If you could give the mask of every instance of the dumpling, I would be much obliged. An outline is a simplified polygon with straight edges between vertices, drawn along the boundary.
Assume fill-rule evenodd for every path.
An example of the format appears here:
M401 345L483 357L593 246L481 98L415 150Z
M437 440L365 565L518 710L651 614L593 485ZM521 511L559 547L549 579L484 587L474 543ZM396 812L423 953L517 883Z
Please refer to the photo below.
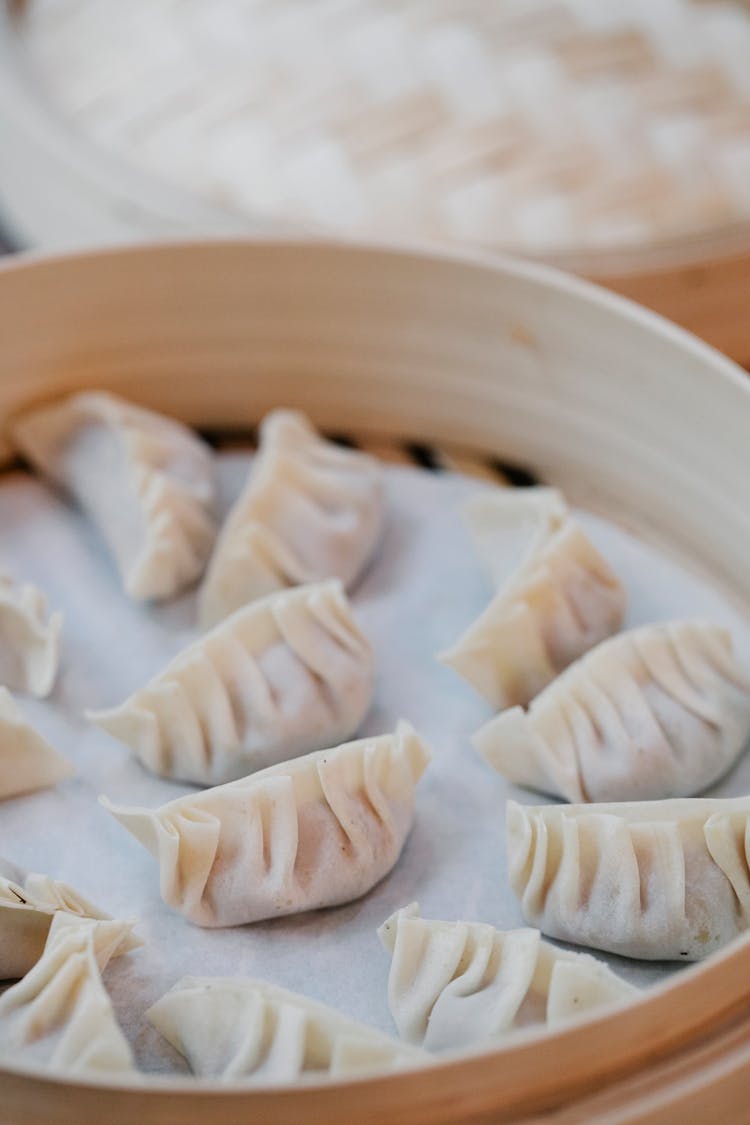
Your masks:
M0 573L0 682L7 687L39 697L46 697L52 689L57 672L59 657L59 640L64 617L58 612L48 616L46 599L41 590L31 584L18 584L9 576Z
M571 517L565 498L557 489L544 486L523 488L494 488L475 493L465 504L464 516L476 555L493 585L499 590L517 572L527 572L555 534Z
M111 957L121 952L130 932L130 924L114 921L93 921L59 913L54 916L43 954L25 977L0 996L0 1055L5 1062L18 1059L72 1075L86 1073L126 1073L135 1069L130 1048L117 1023L110 1000L102 983L101 974Z
M184 978L149 1009L146 1018L187 1060L193 1073L201 1077L232 1081L251 1079L253 1084L289 1084L305 1077L341 1078L372 1072L384 1072L424 1064L428 1058L423 1052L404 1045L319 1003L259 980L236 978Z
M286 762L227 785L179 798L156 810L115 807L102 798L103 805L159 860L163 900L201 926L230 926L345 903L362 896L391 870L400 854L414 819L414 789L429 761L431 752L409 725L401 722L395 733L362 740Z
M507 852L511 884L521 903L525 920L553 938L641 959L697 961L718 949L750 926L750 797L731 799L681 799L624 804L523 807L511 801L507 807Z
M750 737L750 682L733 659L731 637L725 629L701 621L648 625L605 641L568 669L533 701L528 711L513 707L490 721L474 737L474 744L487 761L510 780L575 802L655 799L693 795L713 783L733 765Z
M487 924L421 919L417 902L393 914L377 932L383 945L392 955L388 992L390 1008L401 1039L433 1051L480 1044L516 1028L533 1023L558 1024L603 1005L624 1002L639 991L615 975L608 967L591 956L559 950L541 939L538 929L499 931Z
M202 574L217 532L212 514L215 495L214 469L211 451L192 432L177 422L104 392L81 392L51 406L34 409L16 419L11 428L13 440L30 462L58 485L71 494L96 525L114 555L128 596L138 600L170 598L194 582Z
M357 626L340 583L335 581L281 592L239 610L182 653L143 688L113 710L86 713L88 718L133 749L143 764L160 775L209 785L230 781L272 764L344 741L356 731L370 705L374 687L374 662L371 647Z
M7 878L0 872L0 980L19 978L29 971L42 955L53 918L57 912L98 920L111 920L107 915L68 885L39 874L29 874L15 879ZM124 938L121 953L137 947L140 943L131 933Z
M499 589L487 608L451 649L440 655L440 660L454 669L497 709L527 703L566 667L593 646L618 630L623 622L626 598L621 583L570 513L561 494L552 489L498 490L477 495L466 511L479 553Z
M361 452L339 447L320 438L303 414L280 409L267 416L262 425L260 447L244 491L234 505L220 533L199 596L199 619L205 629L250 601L289 586L338 578L348 587L355 581L369 560L378 541L383 519L383 484L381 467L373 458Z
M7 688L0 687L0 800L54 785L72 775L74 771L69 762L42 737L24 718Z

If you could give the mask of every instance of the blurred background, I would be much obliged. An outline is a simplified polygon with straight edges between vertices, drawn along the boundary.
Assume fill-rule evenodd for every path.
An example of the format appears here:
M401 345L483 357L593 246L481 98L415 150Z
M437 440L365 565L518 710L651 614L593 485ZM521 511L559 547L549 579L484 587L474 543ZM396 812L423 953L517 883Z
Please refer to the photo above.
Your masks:
M598 280L674 318L750 365L750 6L749 0L211 0L0 0L0 225L5 246L55 249L199 234L312 234L427 243L529 255Z

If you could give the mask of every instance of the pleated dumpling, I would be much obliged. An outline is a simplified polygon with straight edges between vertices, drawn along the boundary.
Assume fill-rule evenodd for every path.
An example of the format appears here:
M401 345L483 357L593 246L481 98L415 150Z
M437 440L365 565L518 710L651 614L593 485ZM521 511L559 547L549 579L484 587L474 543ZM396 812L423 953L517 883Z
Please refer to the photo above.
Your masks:
M356 731L370 706L375 682L372 648L357 626L340 583L335 581L281 592L240 609L184 651L143 688L113 710L88 713L87 717L130 747L146 767L161 775L204 784L217 784L236 779L263 767L347 740Z
M392 915L378 931L382 944L393 955L388 986L389 1005L401 1039L433 1051L482 1044L515 1028L535 1023L558 1024L597 1008L630 999L639 991L613 973L605 964L588 955L563 951L542 940L538 929L499 931L489 924L427 920L420 917L418 904L413 903Z
M52 689L58 669L60 635L63 619L62 614L58 612L48 615L46 598L42 591L30 583L19 584L8 575L0 574L0 683L11 689L42 697L47 696Z
M20 875L16 878L5 877L0 871L0 980L19 978L29 971L42 954L54 916L60 912L76 917L98 920L112 920L106 914L68 885L39 874ZM129 933L123 941L122 953L141 944Z
M385 1072L425 1064L428 1056L306 997L259 980L236 978L184 978L149 1009L147 1019L187 1060L193 1073L201 1077L255 1084L291 1084L303 1078L326 1077L339 1079L374 1072Z
M159 860L163 900L202 927L237 925L351 901L365 893L390 871L398 859L413 822L415 788L430 759L430 751L409 724L401 723L394 734L364 739L283 763L236 782L174 800L158 809L115 807L102 798L103 805Z
M466 515L481 558L499 590L487 608L454 645L439 657L497 708L526 704L566 667L594 645L620 629L626 602L624 587L570 513L560 492L547 488L484 491L472 499Z
M99 530L115 558L128 596L138 600L170 598L191 584L202 574L217 531L212 513L215 496L214 467L211 452L190 430L173 420L103 392L81 392L53 405L34 409L20 416L12 425L13 441L30 462L76 500Z
M114 921L93 921L59 913L54 916L42 956L24 977L0 996L0 1054L4 1061L22 1060L27 1064L37 1064L68 1075L131 1072L135 1070L131 1050L116 1020L112 1006L101 979L101 973L113 956L123 952L130 935L130 924Z
M359 451L339 447L320 438L303 414L280 409L270 414L261 425L260 447L244 491L234 505L220 533L199 596L199 622L206 629L248 602L289 586L337 578L347 587L355 581L369 560L379 539L383 518L383 483L381 467L375 459Z
M750 738L750 681L733 658L731 636L724 628L700 621L649 625L615 637L598 646L564 672L533 701L528 711L515 707L490 720L474 737L475 746L490 764L511 781L576 802L642 800L694 795L713 783L733 765Z
M40 735L22 715L11 694L4 687L0 687L0 800L54 785L72 775L74 771L69 762Z
M507 853L511 884L520 901L525 920L553 938L640 959L697 961L718 949L750 926L750 797L731 799L681 799L620 804L525 807L509 801L507 808Z

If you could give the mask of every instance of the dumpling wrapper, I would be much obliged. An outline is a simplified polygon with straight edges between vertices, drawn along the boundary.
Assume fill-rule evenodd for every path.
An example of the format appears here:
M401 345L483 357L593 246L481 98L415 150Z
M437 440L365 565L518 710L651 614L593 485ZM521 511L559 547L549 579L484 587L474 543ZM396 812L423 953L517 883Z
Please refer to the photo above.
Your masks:
M58 671L60 635L63 621L63 614L58 612L48 615L46 598L42 591L30 583L20 584L7 575L0 574L0 683L10 689L28 693L40 698L46 697L52 689Z
M429 749L409 725L401 722L395 733L361 740L286 762L227 785L182 797L156 809L116 807L102 797L102 803L159 861L162 899L196 924L209 927L238 925L348 902L359 897L381 880L395 865L413 823L415 788L431 757Z
M83 918L108 921L112 919L69 885L40 874L6 876L0 870L0 980L15 979L23 977L42 956L54 915L59 912ZM139 946L141 941L129 933L123 940L120 952L126 952Z
M371 647L354 620L351 607L338 581L280 592L237 611L181 653L162 672L118 707L108 711L88 712L86 717L130 747L146 767L162 776L211 785L228 782L270 765L345 741L354 734L370 707L374 686L374 660Z
M70 763L40 735L22 715L13 698L6 688L0 686L0 800L52 786L73 775L74 771Z
M329 1077L335 1079L392 1071L425 1064L429 1059L423 1052L404 1045L325 1006L261 980L237 978L184 978L149 1009L145 1017L187 1060L193 1073L201 1077L253 1084L291 1084L307 1078Z
M245 488L222 527L199 594L199 622L206 629L247 603L286 587L337 578L349 588L368 563L380 538L384 509L382 468L375 459L359 451L343 448L321 439L303 414L279 409L266 416L260 431L260 445Z
M528 711L513 707L487 723L473 738L474 745L491 766L511 781L576 802L628 801L691 796L710 786L734 764L750 739L750 681L733 658L731 635L724 629L704 621L650 625L619 635L598 646L562 674L532 702Z
M377 931L383 945L392 955L388 986L389 1005L401 1039L434 1051L484 1044L519 1027L539 1023L554 1027L600 1007L620 1003L639 995L637 989L614 974L605 964L588 955L563 951L542 940L538 929L500 931L485 923L435 921L421 918L417 902L395 912Z
M746 930L750 924L750 797L731 799L690 798L617 804L526 807L508 801L506 847L511 885L522 906L524 919L552 938L639 959L693 961L706 957Z
M24 977L0 996L0 1055L4 1062L20 1061L42 1065L52 1071L69 1075L130 1073L135 1069L131 1050L116 1020L112 1006L100 976L111 957L123 952L130 935L130 924L111 920L95 921L57 912L53 917L43 955Z
M136 600L156 600L170 598L196 581L203 572L217 532L212 512L215 499L214 463L210 449L182 424L105 392L80 392L54 404L30 410L13 421L10 433L15 444L34 466L72 496L97 527L116 560L127 595Z
M561 494L552 488L501 489L480 493L468 503L466 514L480 557L499 590L486 609L450 649L439 655L441 662L453 668L497 709L526 704L574 660L622 627L626 601L623 585L571 515Z

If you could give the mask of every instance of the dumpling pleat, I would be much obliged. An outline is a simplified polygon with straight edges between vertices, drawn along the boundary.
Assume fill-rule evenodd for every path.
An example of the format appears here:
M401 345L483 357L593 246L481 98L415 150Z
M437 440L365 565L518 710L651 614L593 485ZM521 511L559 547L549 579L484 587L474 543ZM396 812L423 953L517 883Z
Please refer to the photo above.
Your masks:
M181 686L186 695L192 702L200 729L204 761L208 769L214 746L230 747L238 745L241 740L241 733L235 721L235 714L222 670L211 657L210 650L196 649L192 659L186 660L181 669Z
M408 724L400 724L395 733L320 751L229 784L184 797L155 810L117 808L104 801L105 806L159 860L162 898L199 925L234 925L349 901L368 890L395 865L414 819L414 789L430 758L429 750Z
M467 508L468 520L480 557L499 589L484 612L439 659L454 669L497 708L526 704L593 645L614 633L621 626L625 607L625 589L568 510L562 495L550 489L506 490L480 494Z
M133 717L142 725L137 734L140 760L156 773L170 777L177 768L188 776L198 776L205 770L210 759L209 750L199 712L184 683L167 681L153 686L143 694L140 706L135 706L123 719L128 725ZM102 724L106 730L132 745L132 736L126 727L126 734L119 734L117 723L110 720ZM148 743L144 740L142 731L148 729ZM179 766L175 765L179 753Z
M517 941L514 934L499 935L491 926L474 925L466 929L464 956L458 974L442 988L431 1010L424 1046L432 1050L441 1050L473 1041L478 1042L506 1031L512 1027L529 989L532 976L538 935L534 935L529 942L522 937Z
M199 614L202 625L208 628L247 603L285 587L337 578L347 587L355 581L371 557L380 535L383 517L383 485L380 464L360 451L340 449L321 439L303 415L283 410L271 413L262 423L260 446L246 486L222 527L199 598Z
M264 873L268 886L280 896L295 872L300 855L299 840L299 824L293 784L288 777L271 778L257 798L259 813L258 823L261 829Z
M42 956L23 978L0 996L0 1052L6 1060L17 1055L40 1062L51 1069L76 1074L87 1072L125 1072L134 1070L132 1053L117 1023L100 975L112 956L125 951L131 928L129 924L112 921L75 918L64 914L55 914Z
M30 410L11 424L12 437L22 452L55 483L66 489L90 516L115 557L126 592L136 600L163 599L175 595L199 577L205 565L216 534L212 510L215 493L213 456L208 448L193 433L175 421L103 392L80 392L52 405Z
M656 683L670 696L684 708L691 711L702 720L716 726L721 726L722 719L720 701L706 693L706 673L709 669L703 659L695 660L694 651L702 651L715 640L714 632L719 630L698 630L680 622L649 634L634 634L634 642L640 657Z
M401 933L401 923L393 952L393 961L388 983L389 1001L401 1038L410 1043L426 1045L430 1016L441 993L453 978L463 955L466 935L464 927L459 923L451 929L445 929L432 938L424 926L409 926L406 933ZM426 956L428 944L430 956Z
M401 1044L318 1003L265 982L241 978L184 978L149 1010L147 1018L187 1060L194 1074L226 1081L244 1080L249 1084L291 1084L306 1076L339 1078L423 1064L428 1058L423 1052Z
M88 712L86 716L131 747L145 765L160 775L206 784L228 782L261 768L343 741L354 733L370 705L374 686L374 661L371 647L354 620L351 608L339 583L332 582L287 590L243 608L178 655L164 670L122 704L108 711Z
M489 764L512 780L569 800L598 802L668 798L692 795L713 783L732 766L750 739L750 682L731 658L731 641L726 631L705 622L679 622L646 626L608 640L585 655L539 695L525 712L512 708L493 719L476 733L472 742ZM720 659L727 665L726 673L718 671Z
M377 932L392 957L388 986L389 1006L401 1039L436 1051L482 1043L529 1023L566 1019L605 1003L622 1000L636 992L603 965L587 955L567 953L541 941L539 930L525 929L502 932L485 923L449 922L421 919L416 902L394 913ZM554 982L557 967L569 964L576 967L582 987L578 994Z
M48 614L46 595L30 583L19 584L8 575L0 573L0 680L7 688L28 693L40 698L46 697L52 689L58 672L60 637L64 616L59 612Z
M512 887L519 897L525 919L552 937L625 955L649 959L697 960L720 947L750 924L750 876L748 872L750 808L745 800L680 800L555 808L525 808L509 803L507 844ZM562 825L561 859L555 875L548 863L544 885L537 874L549 852L543 841L559 836Z
M706 821L704 832L707 848L712 857L729 881L736 897L737 909L743 920L744 926L750 926L750 818L742 814L734 813L724 814L716 813Z

